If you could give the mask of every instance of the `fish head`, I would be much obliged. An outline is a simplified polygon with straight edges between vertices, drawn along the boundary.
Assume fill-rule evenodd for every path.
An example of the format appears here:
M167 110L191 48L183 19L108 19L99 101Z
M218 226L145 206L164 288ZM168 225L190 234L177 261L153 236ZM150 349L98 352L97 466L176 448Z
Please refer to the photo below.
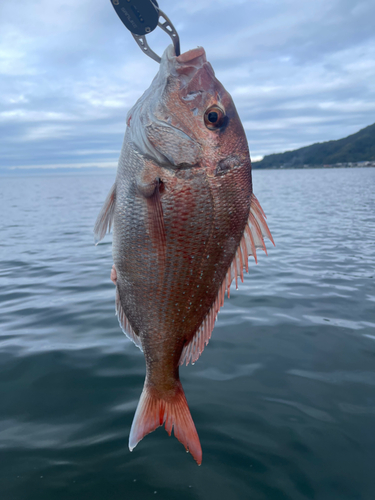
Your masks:
M207 60L204 49L200 47L190 50L176 57L172 44L165 51L162 58L159 71L151 85L129 113L128 122L130 117L133 130L133 141L143 155L150 156L160 165L174 169L193 167L203 168L208 176L221 176L234 169L240 168L247 169L250 175L251 167L247 140L245 133L231 96L216 78L211 65Z

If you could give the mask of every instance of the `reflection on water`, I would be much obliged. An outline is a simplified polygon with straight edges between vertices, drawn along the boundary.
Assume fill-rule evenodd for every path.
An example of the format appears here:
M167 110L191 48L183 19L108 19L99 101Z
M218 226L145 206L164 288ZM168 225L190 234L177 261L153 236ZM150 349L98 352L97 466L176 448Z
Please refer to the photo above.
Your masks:
M160 497L164 499L289 499L370 500L374 499L375 419L375 306L375 196L375 169L256 171L254 177L255 192L267 215L277 248L269 248L269 256L260 255L258 266L251 262L249 275L223 308L209 344L195 366L182 367L181 377L202 444L203 464L199 468L178 442L161 429L147 436L131 454L127 447L128 434L143 383L145 369L142 353L122 334L114 313L114 288L109 278L111 266L111 236L95 248L92 230L97 213L113 181L113 175L1 178L0 191L2 234L0 245L0 327L0 499L9 500L88 499L92 500Z
M328 413L323 411L300 403L274 398L264 398L264 400L291 406L292 407L296 408L307 415L318 420L325 422L336 422Z
M351 382L371 385L375 385L375 371L363 372L356 371L355 373L343 371L336 371L324 373L320 372L312 372L301 370L295 369L291 369L287 373L298 376L303 377L309 378L313 380L317 380L325 382L332 384L338 384L346 382Z

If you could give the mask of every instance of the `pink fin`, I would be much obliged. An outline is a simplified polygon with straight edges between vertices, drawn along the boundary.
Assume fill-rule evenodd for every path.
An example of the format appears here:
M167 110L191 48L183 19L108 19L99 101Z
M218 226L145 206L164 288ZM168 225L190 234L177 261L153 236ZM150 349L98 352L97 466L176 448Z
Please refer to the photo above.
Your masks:
M205 318L190 342L185 345L182 351L179 363L181 365L186 364L187 366L190 362L195 363L199 358L205 347L208 343L210 339L219 310L224 301L223 299L225 291L225 279L219 290L218 295Z
M238 286L238 276L243 280L243 268L248 272L248 256L253 255L257 263L256 248L262 248L265 252L266 249L263 237L267 236L274 245L272 236L266 222L264 213L256 197L252 195L249 217L244 232L237 249L234 258L220 287L216 298L202 323L189 343L185 344L181 354L179 364L187 364L196 362L210 339L218 313L224 302L225 289L229 298L231 284L234 278L237 290Z
M273 238L266 222L266 217L264 212L260 204L255 195L252 195L251 202L251 208L250 210L257 222L260 228L262 236L264 237L266 236L272 243L275 247L275 244ZM263 243L264 246L264 240Z
M166 235L161 197L160 195L160 191L163 187L162 183L159 179L155 179L151 182L138 182L137 187L140 194L146 199L148 212L148 229L152 245L157 253L158 257L159 273L163 276L166 256Z
M140 337L135 333L131 326L129 321L126 316L124 312L121 304L119 292L116 286L116 298L115 302L116 314L118 317L119 323L123 331L130 340L134 342L135 345L142 351L143 351Z
M97 244L102 240L108 230L109 233L110 231L113 219L115 206L116 184L114 184L111 189L97 218L94 228L95 244Z
M178 379L177 381L175 394L165 399L156 396L154 389L145 384L133 421L129 438L129 448L131 452L143 437L165 423L165 428L170 436L173 428L175 437L185 446L186 450L190 452L195 460L200 465L202 461L202 452L199 439L186 399L181 383Z
M159 259L159 265L165 265L166 253L166 235L164 222L164 218L160 194L159 189L159 183L158 183L152 196L147 199L148 210L149 216L149 222L150 234L153 246L157 251Z

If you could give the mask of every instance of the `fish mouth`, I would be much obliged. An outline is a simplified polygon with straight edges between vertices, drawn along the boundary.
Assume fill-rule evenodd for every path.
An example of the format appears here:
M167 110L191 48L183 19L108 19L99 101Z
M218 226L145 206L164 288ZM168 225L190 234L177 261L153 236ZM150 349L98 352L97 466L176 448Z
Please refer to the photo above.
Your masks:
M197 47L186 52L176 57L176 56L171 59L171 64L174 68L170 71L180 76L184 76L185 78L190 79L207 63L206 55L205 51L203 47Z
M162 56L159 71L157 77L158 81L164 82L170 74L177 77L184 76L191 76L198 70L204 66L207 62L205 51L203 47L197 47L187 51L178 56L177 57L173 46L171 43L166 49Z
M205 51L202 47L198 47L193 49L192 49L178 56L176 59L179 63L183 63L192 62L193 60L202 57L203 55L205 60Z

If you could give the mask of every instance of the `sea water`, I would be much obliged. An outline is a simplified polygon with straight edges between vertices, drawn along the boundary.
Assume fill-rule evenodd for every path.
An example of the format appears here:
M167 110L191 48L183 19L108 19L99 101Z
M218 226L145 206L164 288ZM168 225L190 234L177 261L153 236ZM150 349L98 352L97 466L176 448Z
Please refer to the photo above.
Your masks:
M375 168L361 169L268 170L253 172L254 191L266 213L277 248L268 243L268 257L260 251L257 266L252 259L244 283L226 299L208 346L195 365L181 368L181 378L202 445L204 462L199 468L180 443L161 428L143 439L131 454L127 446L130 427L144 381L145 369L143 354L122 334L114 310L115 289L111 281L111 235L94 247L93 224L114 179L114 174L0 177L1 236L0 261L0 500L117 500L157 498L187 500L287 500L374 500L375 488Z

